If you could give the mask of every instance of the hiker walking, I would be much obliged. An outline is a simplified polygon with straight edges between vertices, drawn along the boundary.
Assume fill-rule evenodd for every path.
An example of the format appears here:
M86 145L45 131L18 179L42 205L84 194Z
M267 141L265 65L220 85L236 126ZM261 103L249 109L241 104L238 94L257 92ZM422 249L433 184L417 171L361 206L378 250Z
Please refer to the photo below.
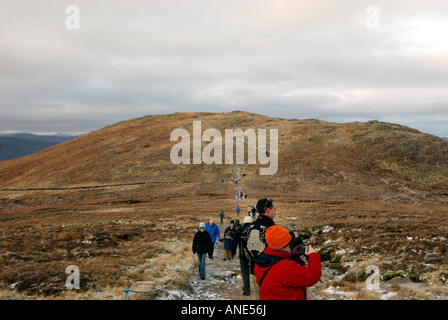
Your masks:
M220 217L220 223L222 224L225 217L225 214L223 210L222 209L219 215Z
M298 249L291 252L290 247L292 237L286 228L278 225L273 225L267 229L265 236L268 246L255 260L255 275L259 289L259 296L260 300L307 300L307 293L306 288L310 287L318 282L322 273L320 255L314 251L312 247L308 245L308 251L304 254L308 256L308 266L302 265L297 262L292 258L293 254L299 254Z
M237 246L239 250L239 255L240 267L242 275L243 281L243 295L248 296L251 294L250 287L250 266L249 262L250 262L249 258L244 254L242 249L243 243L241 237L242 233L249 227L253 221L250 216L246 216L243 221L242 227L238 229L235 235L234 240L232 244L232 256L236 255L236 250Z
M268 198L259 199L256 205L256 209L259 214L258 218L247 228L243 230L241 235L242 247L245 255L250 262L250 266L251 274L254 274L255 265L254 260L258 255L262 253L266 246L265 232L268 228L275 224L274 219L276 215L276 207L274 201Z
M241 224L238 218L237 220L236 218L234 226L236 231L241 227Z
M216 239L218 239L219 241L220 236L220 232L219 227L215 224L213 219L210 219L208 223L205 225L206 231L210 234L212 242L213 245L208 253L210 259L213 259L213 256Z
M259 215L258 214L257 210L254 208L253 207L250 213L250 215L254 221L257 220Z
M239 216L240 210L239 206L237 206L236 208L237 218Z
M193 253L198 255L199 265L199 274L202 280L205 280L206 272L206 261L205 263L207 253L211 250L213 244L210 235L206 230L205 224L202 221L199 226L199 230L195 235L193 239L192 249Z
M232 243L233 241L229 233L226 233L224 239L219 239L219 241L224 242L224 261L233 259L232 252Z
M231 220L229 225L225 230L224 234L229 233L230 237L233 239L236 233L236 230L234 220Z

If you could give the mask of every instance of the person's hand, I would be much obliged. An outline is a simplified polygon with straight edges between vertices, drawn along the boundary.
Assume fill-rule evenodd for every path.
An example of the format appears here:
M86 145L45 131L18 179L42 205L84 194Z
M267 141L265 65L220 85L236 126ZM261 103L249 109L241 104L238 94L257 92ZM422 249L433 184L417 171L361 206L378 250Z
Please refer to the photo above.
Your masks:
M300 254L299 248L302 246L300 245L296 246L291 252L293 256L294 255L298 256L302 254L301 252Z
M305 255L309 255L311 253L315 253L314 249L310 246L312 245L309 245L308 248L308 252L305 253Z

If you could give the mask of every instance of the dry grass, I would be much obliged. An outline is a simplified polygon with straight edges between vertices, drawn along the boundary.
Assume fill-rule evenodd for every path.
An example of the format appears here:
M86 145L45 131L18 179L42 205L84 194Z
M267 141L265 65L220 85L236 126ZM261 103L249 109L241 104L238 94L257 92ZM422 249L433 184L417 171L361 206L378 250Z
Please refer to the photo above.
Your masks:
M186 269L192 261L191 242L199 222L214 218L218 221L218 214L222 207L228 214L227 221L237 218L233 211L236 204L233 200L205 197L171 199L167 201L150 201L132 204L100 205L90 205L78 210L70 209L66 211L53 209L17 210L13 220L4 221L1 230L2 252L0 256L1 264L5 266L0 272L3 298L26 299L44 298L59 299L123 299L120 290L140 281L151 282L136 288L147 290L163 286L174 277L176 268ZM322 254L324 266L337 260L346 276L341 290L359 292L355 299L375 299L375 294L358 289L357 284L363 284L366 278L365 269L368 265L377 265L382 275L395 270L413 270L421 275L423 284L438 280L443 272L448 272L443 256L436 255L425 259L427 255L437 252L446 247L438 226L447 225L446 214L441 208L426 208L409 205L396 205L339 200L326 198L307 199L289 196L275 198L278 209L277 223L287 226L294 222L298 227L299 234ZM81 290L65 290L65 268L70 265L78 265L81 275ZM172 287L189 291L188 275L181 275ZM422 293L405 291L396 297L421 297ZM138 299L156 298L157 294L131 296ZM15 283L15 290L6 289Z

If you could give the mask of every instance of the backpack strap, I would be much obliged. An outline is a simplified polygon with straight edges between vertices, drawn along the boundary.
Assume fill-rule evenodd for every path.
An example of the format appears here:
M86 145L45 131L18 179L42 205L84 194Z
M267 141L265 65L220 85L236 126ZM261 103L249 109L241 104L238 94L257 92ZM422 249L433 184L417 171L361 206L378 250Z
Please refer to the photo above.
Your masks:
M268 270L266 270L262 277L260 281L260 283L259 287L261 288L261 286L266 276L269 271L274 265L282 260L284 260L284 258L278 258L278 260L273 263L273 264L269 266Z
M261 286L267 274L272 267L274 265L271 265L268 269L263 275L260 281L260 283L259 287L261 288Z

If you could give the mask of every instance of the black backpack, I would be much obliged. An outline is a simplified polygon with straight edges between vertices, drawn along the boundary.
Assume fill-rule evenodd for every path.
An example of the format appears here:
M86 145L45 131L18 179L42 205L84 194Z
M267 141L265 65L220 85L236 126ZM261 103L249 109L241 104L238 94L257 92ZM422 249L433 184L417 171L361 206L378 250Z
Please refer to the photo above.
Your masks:
M258 229L255 224L251 224L250 226L243 231L241 237L243 241L242 249L245 255L248 260L252 260L256 258L263 252L266 247L265 235L267 228L261 225Z

